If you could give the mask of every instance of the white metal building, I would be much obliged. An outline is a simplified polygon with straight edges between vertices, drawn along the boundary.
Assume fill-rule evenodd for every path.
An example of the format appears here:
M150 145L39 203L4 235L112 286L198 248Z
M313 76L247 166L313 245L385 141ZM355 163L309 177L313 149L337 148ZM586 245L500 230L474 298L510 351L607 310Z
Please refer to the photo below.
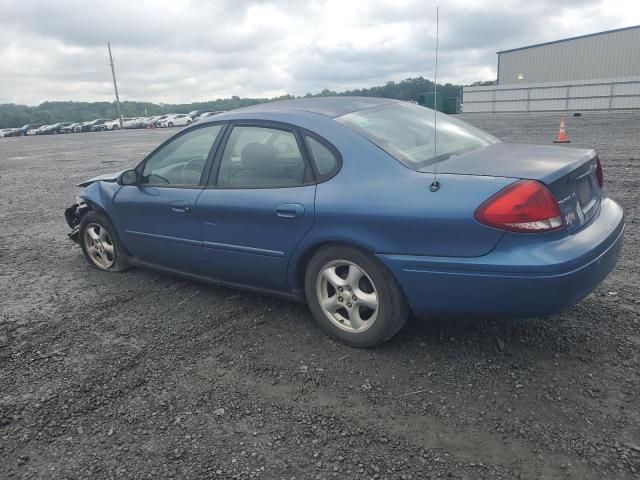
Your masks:
M640 25L498 52L498 85L483 87L463 87L463 112L519 112L640 109Z

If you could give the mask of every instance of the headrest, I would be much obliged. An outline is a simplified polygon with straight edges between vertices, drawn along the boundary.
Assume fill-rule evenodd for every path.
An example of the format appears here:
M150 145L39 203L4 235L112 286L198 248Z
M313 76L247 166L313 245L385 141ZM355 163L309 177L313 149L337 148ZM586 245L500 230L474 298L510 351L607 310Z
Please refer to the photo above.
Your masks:
M276 152L273 146L256 142L252 142L244 146L241 152L241 160L244 168L248 168L252 169L263 168L269 165L275 157Z

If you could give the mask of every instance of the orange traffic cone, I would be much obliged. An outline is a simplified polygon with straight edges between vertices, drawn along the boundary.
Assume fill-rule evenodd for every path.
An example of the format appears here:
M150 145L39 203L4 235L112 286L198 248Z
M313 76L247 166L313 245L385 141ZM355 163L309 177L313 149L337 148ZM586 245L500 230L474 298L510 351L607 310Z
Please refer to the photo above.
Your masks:
M555 141L554 139L554 143L570 143L570 141L565 129L565 118L561 116L560 122L560 126Z

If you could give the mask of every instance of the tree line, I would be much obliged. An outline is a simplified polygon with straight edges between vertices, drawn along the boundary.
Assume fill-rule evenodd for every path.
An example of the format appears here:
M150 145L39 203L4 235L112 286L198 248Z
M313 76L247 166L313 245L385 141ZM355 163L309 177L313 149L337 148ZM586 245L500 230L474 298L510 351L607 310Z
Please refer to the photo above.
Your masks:
M117 118L117 110L115 102L89 102L58 101L54 102L44 102L37 106L31 106L11 104L0 104L0 128L18 127L30 123L51 124L64 121L77 122L87 121L99 118ZM275 98L242 98L237 96L209 101L184 104L158 104L149 102L121 101L121 109L123 117L153 116L168 113L186 113L198 109L229 110L271 101L296 98L290 94ZM397 82L389 81L384 85L338 92L326 89L316 94L307 93L304 97L329 96L372 96L417 101L419 95L433 91L433 82L422 77L416 77ZM443 85L438 84L438 95L445 97L461 97L462 86L447 83Z

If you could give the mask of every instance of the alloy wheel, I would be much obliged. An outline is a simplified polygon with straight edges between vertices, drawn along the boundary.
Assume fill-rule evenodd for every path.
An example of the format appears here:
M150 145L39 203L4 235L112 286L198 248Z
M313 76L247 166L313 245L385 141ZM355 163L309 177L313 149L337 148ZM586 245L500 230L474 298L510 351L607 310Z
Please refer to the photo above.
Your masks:
M316 292L321 309L327 318L340 329L353 333L360 333L370 328L376 321L379 309L379 300L376 288L370 276L360 267L354 263L346 260L334 260L325 265L318 274L316 285Z
M90 223L85 227L84 234L84 243L86 251L90 259L97 267L105 270L111 268L115 260L115 248L112 240L106 229L97 223Z

